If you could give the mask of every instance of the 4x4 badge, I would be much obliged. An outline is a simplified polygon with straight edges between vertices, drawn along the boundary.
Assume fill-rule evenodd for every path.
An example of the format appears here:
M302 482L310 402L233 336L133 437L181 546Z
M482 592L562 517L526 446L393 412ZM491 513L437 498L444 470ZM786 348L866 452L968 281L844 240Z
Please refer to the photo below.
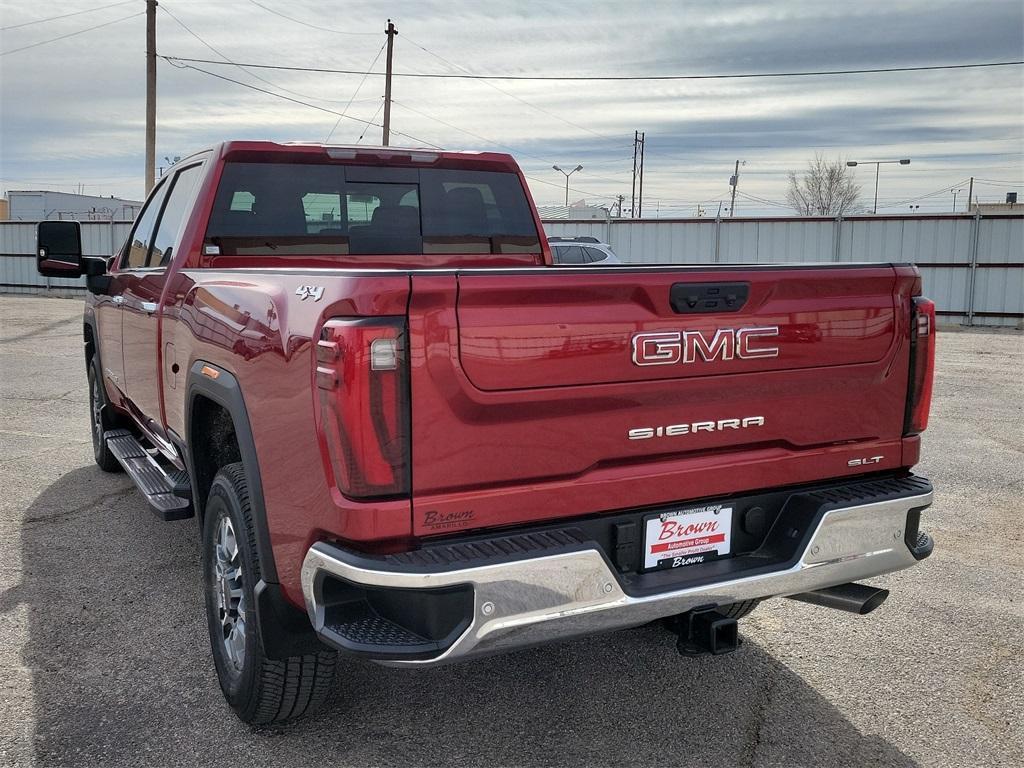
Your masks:
M324 291L324 286L302 285L296 289L295 294L300 297L304 301L308 298L313 298L314 301L318 301L322 299Z

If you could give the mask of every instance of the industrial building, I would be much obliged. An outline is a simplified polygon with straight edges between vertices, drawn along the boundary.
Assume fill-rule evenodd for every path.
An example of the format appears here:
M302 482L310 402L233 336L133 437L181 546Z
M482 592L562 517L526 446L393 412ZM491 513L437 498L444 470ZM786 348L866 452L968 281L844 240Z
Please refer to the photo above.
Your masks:
M8 192L6 219L13 221L33 221L69 219L84 221L132 221L143 206L142 201L129 200L118 198L35 190L15 191Z

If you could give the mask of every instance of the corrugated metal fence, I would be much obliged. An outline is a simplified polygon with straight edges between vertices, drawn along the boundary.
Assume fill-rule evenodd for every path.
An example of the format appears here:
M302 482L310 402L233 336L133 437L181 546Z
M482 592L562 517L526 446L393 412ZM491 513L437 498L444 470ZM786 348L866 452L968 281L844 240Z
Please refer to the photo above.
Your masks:
M921 269L926 295L935 300L946 322L1024 328L1024 215L949 215L936 216L821 218L678 219L582 221L553 220L544 223L548 236L593 236L610 244L619 256L628 263L663 264L821 262L913 262Z
M926 293L936 301L947 322L1016 327L1024 327L1024 216L947 215L943 216L823 218L642 220L614 219L607 221L545 221L547 235L591 235L609 243L626 262L664 264L886 261L915 262L922 270ZM0 222L0 290L5 292L74 294L84 292L84 280L50 279L40 277L35 270L35 224L28 222ZM84 253L106 257L125 240L131 222L89 222L82 225Z

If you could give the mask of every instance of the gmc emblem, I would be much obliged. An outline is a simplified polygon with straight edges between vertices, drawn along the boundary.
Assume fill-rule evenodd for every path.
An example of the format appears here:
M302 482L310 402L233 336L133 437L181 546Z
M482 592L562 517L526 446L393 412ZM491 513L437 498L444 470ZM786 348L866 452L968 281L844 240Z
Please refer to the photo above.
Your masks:
M769 358L778 356L780 350L773 346L757 345L761 339L778 336L778 326L735 329L718 329L710 341L699 331L684 331L639 333L632 336L632 360L635 365L644 366L694 363L699 358L706 362L718 360Z

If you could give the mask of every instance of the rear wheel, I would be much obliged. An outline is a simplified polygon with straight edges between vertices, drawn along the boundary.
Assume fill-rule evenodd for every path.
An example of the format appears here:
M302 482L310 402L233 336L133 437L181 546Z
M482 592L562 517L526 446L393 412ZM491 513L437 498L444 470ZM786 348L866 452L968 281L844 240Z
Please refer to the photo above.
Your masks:
M724 615L730 618L737 619L743 618L753 611L760 601L755 599L732 604L725 606L719 606L717 610Z
M98 360L94 357L90 360L87 370L87 375L89 390L90 423L95 462L103 470L107 472L117 472L122 471L122 467L107 446L103 436L107 426L104 412L109 410L105 391L100 377Z
M325 700L333 687L337 654L330 651L297 655L281 660L268 658L264 650L255 605L254 589L261 576L247 484L241 463L224 466L214 478L206 507L203 531L203 563L205 598L212 652L221 688L228 702L243 721L253 724L264 724L292 719L313 710Z

